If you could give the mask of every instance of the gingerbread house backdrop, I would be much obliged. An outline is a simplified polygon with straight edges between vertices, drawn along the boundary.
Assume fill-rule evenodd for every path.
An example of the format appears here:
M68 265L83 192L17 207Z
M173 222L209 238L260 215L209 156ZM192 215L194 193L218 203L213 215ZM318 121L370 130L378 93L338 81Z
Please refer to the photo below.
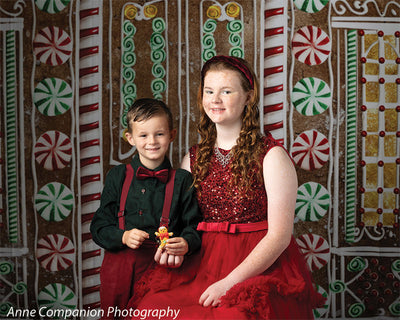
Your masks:
M0 317L5 318L11 309L63 308L73 310L96 310L99 306L99 272L103 251L92 242L88 226L98 205L105 175L112 166L128 161L133 152L122 137L126 126L125 114L128 106L137 98L152 96L164 100L172 108L179 133L169 153L175 167L197 138L196 125L198 118L196 95L201 65L216 53L244 57L252 63L260 79L262 122L262 130L269 131L286 146L294 158L299 178L299 184L294 233L312 271L319 290L328 298L325 307L314 310L315 318L367 318L394 319L400 316L399 181L400 151L400 0L239 0L235 1L181 0L126 1L122 0L0 0L0 107Z

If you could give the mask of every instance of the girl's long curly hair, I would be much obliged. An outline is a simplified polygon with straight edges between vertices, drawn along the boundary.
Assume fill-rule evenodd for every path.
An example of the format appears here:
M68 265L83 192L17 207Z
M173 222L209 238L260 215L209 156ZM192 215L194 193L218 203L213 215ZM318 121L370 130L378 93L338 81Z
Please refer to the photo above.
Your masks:
M236 144L232 149L232 162L230 163L232 174L230 185L235 185L243 196L250 190L253 182L263 182L261 155L265 147L262 142L260 128L260 117L258 105L259 100L258 81L250 65L244 60L239 58L235 58L248 68L253 78L253 88L243 72L231 64L223 60L217 60L206 63L203 67L201 74L201 83L198 90L197 103L200 110L200 121L198 125L198 131L200 135L200 140L197 151L196 160L193 165L192 170L194 178L194 186L201 192L200 182L206 177L213 153L217 135L216 127L205 112L202 104L204 84L204 79L208 71L216 71L231 70L235 71L241 80L241 84L245 92L254 91L248 104L244 109L242 116L242 127Z

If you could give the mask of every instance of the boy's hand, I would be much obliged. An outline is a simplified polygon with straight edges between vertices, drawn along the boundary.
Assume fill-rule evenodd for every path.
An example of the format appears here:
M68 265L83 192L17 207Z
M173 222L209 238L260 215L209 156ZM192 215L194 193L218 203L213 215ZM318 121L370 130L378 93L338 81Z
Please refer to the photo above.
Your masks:
M165 247L167 253L171 255L183 256L184 255L189 251L188 243L187 242L184 238L180 237L175 237L167 240L167 243Z
M177 268L183 263L184 257L183 255L174 255L168 254L165 250L159 249L158 248L155 254L154 259L160 265L172 268Z
M144 240L149 239L149 234L146 232L135 228L124 232L122 239L122 243L133 249L137 249L140 247Z

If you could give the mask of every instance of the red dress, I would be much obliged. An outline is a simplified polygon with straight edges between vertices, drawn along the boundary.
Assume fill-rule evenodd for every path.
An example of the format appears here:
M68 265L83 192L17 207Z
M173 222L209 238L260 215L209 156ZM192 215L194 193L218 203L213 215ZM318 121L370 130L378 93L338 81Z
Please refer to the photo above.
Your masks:
M168 308L179 310L178 319L314 319L312 309L323 304L324 298L315 291L310 273L293 237L289 246L274 263L262 274L235 285L222 298L221 307L202 307L198 302L201 295L208 286L225 277L248 256L251 251L265 235L267 230L249 232L227 233L221 227L221 231L203 232L201 253L186 257L181 268L173 269L155 267L154 272L141 281L137 290L139 294L131 300L130 306L140 309ZM253 197L239 197L234 187L228 190L226 184L230 177L229 165L224 167L213 157L208 174L201 184L201 196L198 200L205 222L231 226L235 224L258 223L267 219L267 197L264 185L255 183L252 186ZM265 152L262 157L273 147L279 145L270 135L265 138ZM191 164L195 161L196 146L190 149ZM229 151L219 150L226 153Z

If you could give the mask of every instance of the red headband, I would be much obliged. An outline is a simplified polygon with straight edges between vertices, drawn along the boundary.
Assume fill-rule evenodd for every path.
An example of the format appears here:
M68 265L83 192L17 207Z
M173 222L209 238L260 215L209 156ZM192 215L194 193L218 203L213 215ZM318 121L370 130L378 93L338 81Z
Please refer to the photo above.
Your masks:
M227 63L232 66L236 68L245 76L248 81L250 85L251 89L254 89L254 81L253 76L249 69L242 61L235 57L229 56L218 55L213 57L207 61L203 67L203 71L205 67L206 66L213 62L222 61ZM202 75L204 79L204 74L202 74Z

